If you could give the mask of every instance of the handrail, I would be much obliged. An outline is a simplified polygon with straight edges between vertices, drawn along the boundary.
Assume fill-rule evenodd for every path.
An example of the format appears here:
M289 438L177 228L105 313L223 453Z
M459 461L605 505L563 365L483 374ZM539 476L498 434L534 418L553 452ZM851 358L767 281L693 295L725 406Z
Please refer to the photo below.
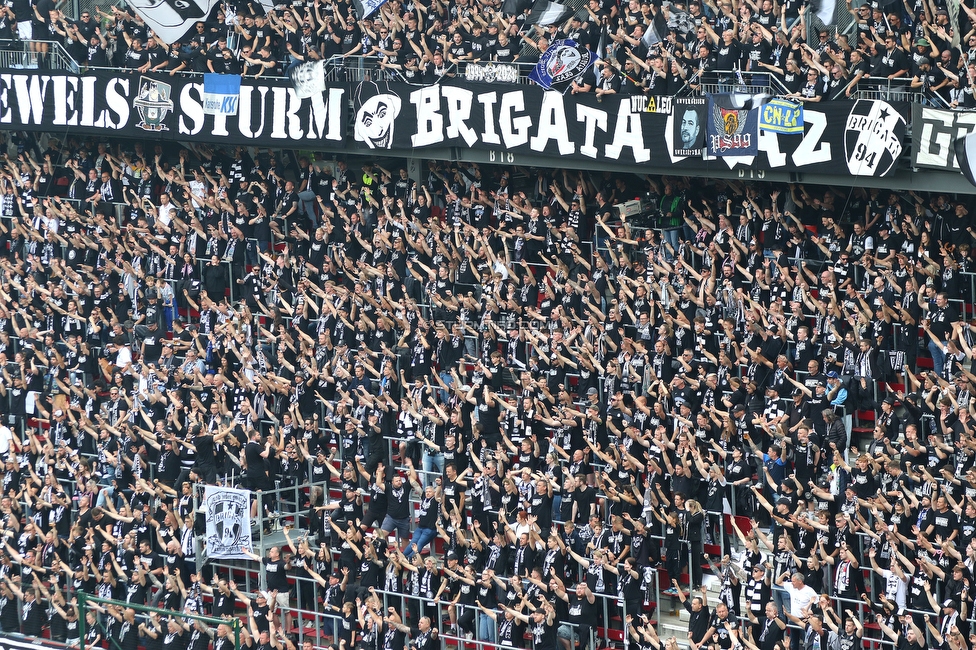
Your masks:
M69 55L59 41L35 40L31 41L0 41L0 67L35 69L41 67L53 70L61 70L78 73L80 69L79 64ZM46 46L46 53L43 48L38 46Z
M768 72L752 72L737 70L709 70L701 76L698 87L694 88L688 84L685 84L686 92L678 92L678 96L695 96L707 93L742 92L753 94L785 95L790 92L777 76Z
M710 70L704 74L696 86L686 82L673 96L699 96L710 93L740 92L751 94L786 95L791 92L776 75L768 72L749 72L738 70ZM380 57L360 55L334 55L326 60L326 80L333 83L357 83L365 81L391 81L415 85L419 84L404 77L401 71L382 67ZM851 81L847 87L854 86L849 99L879 99L920 103L953 110L970 110L962 108L953 109L938 93L911 88L909 78L891 80L875 77L864 77L855 85ZM38 53L31 50L30 44L48 44L51 58L50 68L78 73L82 70L119 71L116 67L84 66L75 61L57 41L12 41L0 46L0 68L38 68ZM530 84L529 75L537 64L523 61L507 62L485 61L446 65L446 75L438 78L435 84L448 75L474 82ZM287 75L263 75L254 79L287 80ZM205 73L180 70L179 75L193 78ZM514 78L509 78L512 70L517 74Z

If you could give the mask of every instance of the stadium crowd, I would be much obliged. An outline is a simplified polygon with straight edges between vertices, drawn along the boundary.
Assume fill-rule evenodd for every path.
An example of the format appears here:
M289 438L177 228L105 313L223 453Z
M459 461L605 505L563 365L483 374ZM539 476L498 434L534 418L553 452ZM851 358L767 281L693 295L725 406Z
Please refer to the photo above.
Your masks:
M0 631L73 643L86 619L85 648L228 650L232 628L108 605L78 611L79 592L175 612L245 619L247 648L319 647L426 650L450 637L539 650L591 646L589 632L622 626L641 649L675 646L653 626L656 576L673 578L671 606L688 608L690 648L851 649L868 625L904 648L968 649L976 530L972 351L975 326L967 318L974 233L967 204L947 196L818 187L430 162L416 179L404 167L265 151L52 138L10 133L0 175L0 452L5 462L0 503ZM310 485L252 505L255 525L284 522L286 543L246 562L265 576L266 590L244 593L223 569L196 565L194 485L217 483L261 492ZM705 552L722 587L713 611L701 590ZM295 605L334 616L323 637L315 634ZM646 208L640 224L619 216L613 205L638 197ZM872 412L875 426L860 439L848 420L854 412Z
M282 4L266 11L260 2L225 2L209 18L201 18L189 35L169 45L159 39L132 8L83 10L76 21L68 18L49 0L11 0L0 12L0 39L57 40L74 60L86 67L114 67L173 74L184 71L281 77L294 64L321 59L363 57L374 60L393 78L413 83L431 83L444 76L460 74L470 62L533 63L556 39L571 38L600 54L596 65L574 85L573 92L606 92L655 95L670 95L687 83L694 88L708 71L769 73L779 79L788 94L808 103L846 97L867 84L900 84L939 96L946 106L976 108L974 92L976 41L974 10L964 2L955 10L942 0L846 2L856 28L850 37L833 27L833 16L811 22L817 41L806 42L811 9L807 0L689 0L663 6L659 0L631 0L619 3L600 0L581 1L549 25L542 7L522 0L464 0L453 2L386 2L369 18L358 17L352 0L312 0Z

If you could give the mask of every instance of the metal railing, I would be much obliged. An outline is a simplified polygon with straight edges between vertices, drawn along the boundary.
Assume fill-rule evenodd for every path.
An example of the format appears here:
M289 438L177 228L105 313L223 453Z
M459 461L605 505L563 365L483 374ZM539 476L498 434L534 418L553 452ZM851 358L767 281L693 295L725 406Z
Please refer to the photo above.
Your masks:
M358 83L366 81L391 81L405 83L414 83L405 78L401 71L395 69L383 67L379 58L374 56L348 56L334 55L326 61L326 80L332 83ZM453 64L446 64L442 75L436 78L435 84L446 78L458 75L458 68Z
M215 632L219 626L224 625L231 629L234 648L242 648L241 641L242 622L239 618L225 619L213 618L189 611L177 612L128 602L97 597L78 589L78 630L80 647L89 647L86 643L86 635L87 623L85 614L89 611L99 612L111 606L120 612L126 609L132 609L135 613L135 621L146 623L149 628L150 615L162 615L173 618L176 614L188 624L192 622L199 622ZM109 648L119 647L116 642L108 644ZM66 609L72 606L67 604Z
M851 99L878 99L888 101L896 101L920 103L924 101L930 103L934 103L939 106L945 106L944 100L935 93L926 93L920 88L911 88L911 78L903 78L889 79L885 77L864 77L857 85L851 94Z
M18 69L39 69L60 70L79 73L79 66L58 41L0 41L0 67Z
M774 75L767 72L749 72L737 70L711 70L702 75L698 89L693 89L687 85L685 95L696 95L714 93L727 93L732 92L753 95L784 95L790 93L784 84Z
M83 70L119 70L112 67L83 66L69 55L61 43L54 41L23 41L14 40L0 42L0 68L61 70L78 74ZM784 95L790 92L776 76L766 72L746 72L737 70L707 72L696 87L685 84L675 96L683 96L731 92L755 95ZM358 55L335 55L326 60L326 81L333 83L359 83L365 81L388 81L420 85L404 76L401 70L384 67L379 57ZM445 65L444 74L435 78L435 84L448 77L486 83L501 83L530 84L529 75L536 64L522 62L502 63L486 61ZM893 79L864 77L851 94L851 99L878 99L919 103L944 108L950 108L943 97L933 92L910 87L911 79ZM181 71L179 75L192 78L204 73ZM261 75L263 79L286 79L287 75Z

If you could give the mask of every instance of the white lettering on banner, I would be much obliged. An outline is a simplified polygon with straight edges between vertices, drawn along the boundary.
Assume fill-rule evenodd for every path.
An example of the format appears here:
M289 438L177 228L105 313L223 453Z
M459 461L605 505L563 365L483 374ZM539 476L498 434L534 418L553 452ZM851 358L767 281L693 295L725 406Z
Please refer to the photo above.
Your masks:
M306 104L290 87L242 86L240 100L231 98L238 106L239 117L222 113L208 120L204 110L205 97L202 84L189 84L179 86L173 130L181 136L194 136L205 132L216 137L234 136L252 139L262 136L283 140L343 140L342 108L347 91L345 87L329 88L326 92L313 95ZM15 125L22 127L75 127L116 130L146 126L134 124L135 106L141 111L146 110L147 102L134 96L136 85L130 76L70 75L0 72L0 124ZM173 110L174 103L169 101L169 108L155 113L151 126L164 132L166 111ZM225 98L222 105L230 106Z
M58 76L53 79L55 96L59 97L63 97L65 101L55 103L54 125L59 126L75 126L77 123L77 111L74 106L77 88L78 79L74 77L68 77Z
M330 88L327 101L322 93L316 93L310 98L311 105L309 137L337 141L341 140L343 136L343 129L341 109L345 93L342 88Z
M180 98L180 105L181 115L178 122L179 133L183 135L188 135L192 136L200 133L204 125L205 115L203 105L198 101L200 84L196 85L189 84L182 87ZM189 118L191 126L187 124L186 118ZM191 92L197 88L196 94ZM244 89L242 86L242 93Z
M804 124L810 124L810 129L806 131L800 143L793 152L792 158L795 165L800 166L830 162L832 156L830 142L821 143L821 139L826 130L827 124L826 114L814 111L804 111Z
M412 92L409 100L414 104L418 122L415 135L411 136L412 147L418 147L428 146L444 141L443 128L443 117L439 114L440 104L440 86L428 86Z
M285 88L277 87L272 89L272 104L273 108L272 115L272 128L270 136L276 139L287 139L289 136L285 129L285 119L286 105L288 93Z
M487 144L500 144L500 139L498 134L495 129L495 120L494 105L497 99L497 92L490 92L478 95L478 101L482 104L485 118L484 120L485 130L481 137L483 142Z
M938 109L921 108L920 119L914 121L914 126L918 131L918 143L914 152L914 165L958 170L959 167L955 157L954 142L976 130L976 113L968 112L956 112Z
M606 134L609 129L609 113L605 110L576 103L576 121L583 124L583 143L578 143L571 138L566 99L556 92L544 93L537 112L527 110L524 90L484 92L475 96L470 90L448 85L435 85L410 91L409 101L414 105L417 123L410 138L411 146L417 148L435 145L448 140L462 139L468 147L502 144L510 150L527 145L534 151L545 152L554 141L560 156L568 156L577 153L595 159L602 155L618 160L625 149L630 149L637 163L649 162L651 153L644 140L643 119L647 102L619 100L611 141L602 152L595 144L597 129ZM476 105L480 107L481 115L472 114ZM480 133L471 124L481 129Z
M524 101L524 93L520 91L503 93L499 115L500 129L505 145L510 148L524 145L528 140L528 131L531 127L532 120L530 116L513 117L513 111L523 111L525 106Z
M43 111L49 77L33 75L16 75L13 79L20 109L20 122L25 125L43 125ZM23 99L28 100L23 103Z
M115 78L109 81L105 89L105 99L108 107L95 115L97 78L81 77L79 93L79 77L0 73L0 123L12 124L15 116L10 106L16 104L19 123L24 126L74 126L119 129L127 124L130 111L127 97L129 90L129 80ZM53 118L50 124L44 125L45 104L49 101L53 106ZM80 116L77 104L80 98L81 103Z
M549 141L554 139L558 146L560 155L565 156L574 154L576 149L575 143L570 140L562 96L555 92L544 92L540 115L538 133L530 139L530 146L534 151L544 152Z
M634 158L637 163L647 162L650 158L650 150L644 146L644 141L642 125L640 115L631 111L629 102L623 100L619 105L615 131L612 143L606 147L606 156L618 160L623 148L628 147L632 149Z
M239 129L244 137L251 138L258 138L263 133L266 119L266 96L269 89L266 85L256 88L260 95L260 102L259 100L260 112L256 125L254 125L252 111L251 94L254 88L250 86L242 86L240 93L241 97L240 110L238 114Z
M79 126L84 126L96 128L104 128L106 122L104 110L97 117L94 115L95 107L96 87L97 79L94 77L82 77L82 118Z
M448 138L462 137L470 148L478 141L478 134L465 123L471 115L473 93L469 90L452 86L446 86L442 88L448 109L448 123L446 132Z
M606 133L608 126L608 115L606 111L581 104L577 104L577 120L583 123L584 127L584 142L580 149L581 154L594 159L598 157L599 152L594 144L596 129Z
M227 124L227 116L222 114L213 116L213 124L212 135L219 137L225 137L229 135L226 124ZM202 100L201 102L201 108L202 106Z
M108 82L106 90L106 103L108 104L109 110L105 112L105 126L115 129L121 129L128 125L129 121L130 110L131 110L129 101L130 83L129 79L114 78ZM117 115L119 119L113 123L110 118L112 110Z
M809 165L827 163L832 159L832 152L830 142L821 141L828 125L825 113L804 109L804 124L810 126L805 131L800 142L793 151L790 158L794 166L801 167ZM785 166L787 162L787 155L781 151L779 144L780 134L765 130L760 128L758 146L760 151L765 153L770 167L775 168Z
M763 129L759 129L758 142L758 146L759 150L765 152L770 166L774 168L786 165L786 155L779 149L779 141L777 133ZM806 109L805 116L809 115L810 111Z

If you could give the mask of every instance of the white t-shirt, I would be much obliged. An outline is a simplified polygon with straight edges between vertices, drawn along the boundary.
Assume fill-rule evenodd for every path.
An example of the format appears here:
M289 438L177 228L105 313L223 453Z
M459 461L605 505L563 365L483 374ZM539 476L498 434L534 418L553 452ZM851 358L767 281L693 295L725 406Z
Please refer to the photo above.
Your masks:
M895 572L886 569L881 572L885 580L885 593L887 598L894 601L900 607L906 607L907 600L906 596L907 592L907 582L899 578Z
M0 425L0 455L6 455L10 450L10 442L14 439L11 431L7 426Z
M790 596L791 600L790 607L790 613L795 617L801 617L803 610L807 609L811 603L815 601L819 596L815 590L810 586L806 585L799 589L795 588L791 581L785 581L782 586Z

